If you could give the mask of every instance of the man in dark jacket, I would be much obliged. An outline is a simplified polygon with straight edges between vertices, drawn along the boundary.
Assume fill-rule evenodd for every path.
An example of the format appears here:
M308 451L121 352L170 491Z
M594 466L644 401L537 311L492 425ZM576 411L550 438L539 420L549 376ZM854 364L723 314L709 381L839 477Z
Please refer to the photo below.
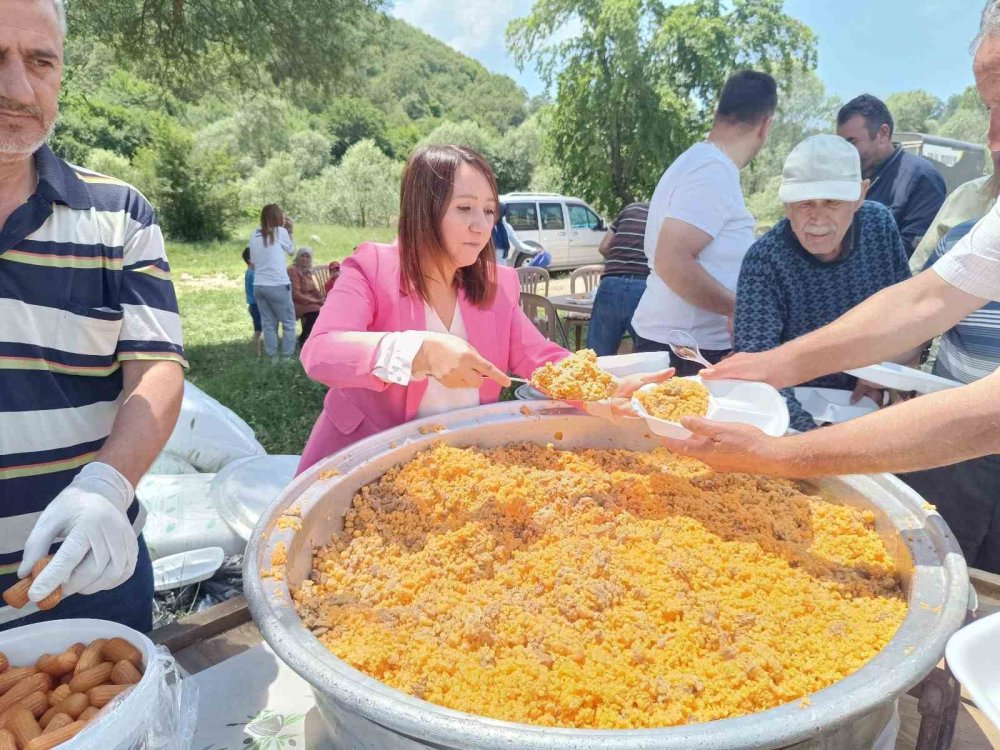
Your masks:
M896 221L908 257L912 255L943 203L947 192L942 176L927 159L903 150L892 142L894 124L892 116L885 104L876 97L866 94L851 100L838 112L837 133L855 146L860 153L863 175L871 184L866 198L889 207Z

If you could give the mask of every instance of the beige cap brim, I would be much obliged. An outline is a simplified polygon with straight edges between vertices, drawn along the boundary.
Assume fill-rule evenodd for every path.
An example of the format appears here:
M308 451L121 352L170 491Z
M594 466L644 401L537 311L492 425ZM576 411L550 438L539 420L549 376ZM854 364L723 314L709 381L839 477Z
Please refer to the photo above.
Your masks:
M783 182L779 190L779 197L782 203L795 203L813 200L834 200L852 202L857 201L861 195L861 183L853 181L822 181L820 182Z

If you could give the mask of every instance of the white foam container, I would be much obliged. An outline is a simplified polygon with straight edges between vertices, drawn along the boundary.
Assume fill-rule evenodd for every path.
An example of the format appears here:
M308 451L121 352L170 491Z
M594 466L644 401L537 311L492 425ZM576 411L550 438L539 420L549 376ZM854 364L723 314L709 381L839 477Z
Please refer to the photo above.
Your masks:
M40 656L47 653L60 653L77 642L88 643L99 638L121 637L130 642L143 654L144 675L142 680L108 710L108 714L96 720L73 739L58 746L62 750L131 750L144 736L150 713L157 710L161 676L159 669L149 669L150 665L158 663L155 645L144 634L114 622L90 619L71 619L46 622L23 626L0 633L0 652L4 653L12 666L33 665Z
M720 422L749 424L757 427L769 435L777 437L787 433L790 420L786 402L779 392L771 386L763 383L734 380L716 380L704 381L697 375L685 379L702 383L709 390L710 398L706 418ZM678 423L654 417L648 413L637 397L633 395L632 404L636 411L645 421L649 429L656 435L683 440L693 436L690 431ZM654 389L657 384L649 384L639 389L638 393Z
M923 394L928 394L962 386L962 383L892 362L883 362L876 365L844 371L847 375L851 375L883 387L903 391L913 391Z
M815 387L795 387L794 395L804 409L811 414L818 423L839 423L863 416L878 410L880 406L870 398L864 397L856 403L851 404L852 392L847 390Z
M153 562L154 591L160 592L202 582L211 578L223 564L226 552L220 547L208 547L188 551L160 558Z
M946 660L951 670L975 703L996 727L1000 730L1000 612L971 623L951 636L946 648Z

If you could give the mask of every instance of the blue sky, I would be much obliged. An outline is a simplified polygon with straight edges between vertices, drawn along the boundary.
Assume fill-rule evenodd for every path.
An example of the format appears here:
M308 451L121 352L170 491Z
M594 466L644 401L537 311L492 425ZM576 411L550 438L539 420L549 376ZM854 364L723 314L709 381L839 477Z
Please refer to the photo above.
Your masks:
M942 98L960 92L973 83L968 46L977 28L983 0L785 0L786 12L808 24L819 37L819 74L830 92L845 100L866 91L883 97L894 92L922 88ZM483 63L490 70L512 76L531 94L540 93L544 87L532 69L518 72L506 51L504 31L509 20L528 13L533 0L395 0L393 13Z

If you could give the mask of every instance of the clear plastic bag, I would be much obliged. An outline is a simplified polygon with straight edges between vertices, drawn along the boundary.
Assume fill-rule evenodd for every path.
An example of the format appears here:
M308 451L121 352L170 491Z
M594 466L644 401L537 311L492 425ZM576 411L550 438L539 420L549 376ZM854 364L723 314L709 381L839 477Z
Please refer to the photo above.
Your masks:
M66 750L188 750L192 745L198 717L198 689L164 647L156 647L157 658L148 664L143 681L132 689L127 696L105 707L100 717L72 740L59 746Z
M73 619L48 621L19 627L0 633L0 649L14 666L31 665L43 654L59 654L75 643L90 643L97 639L122 638L133 644L143 655L144 674L141 680L103 709L97 718L73 739L59 745L60 750L189 750L196 730L198 707L198 687L185 674L165 648L156 646L145 636L118 623L93 619Z

